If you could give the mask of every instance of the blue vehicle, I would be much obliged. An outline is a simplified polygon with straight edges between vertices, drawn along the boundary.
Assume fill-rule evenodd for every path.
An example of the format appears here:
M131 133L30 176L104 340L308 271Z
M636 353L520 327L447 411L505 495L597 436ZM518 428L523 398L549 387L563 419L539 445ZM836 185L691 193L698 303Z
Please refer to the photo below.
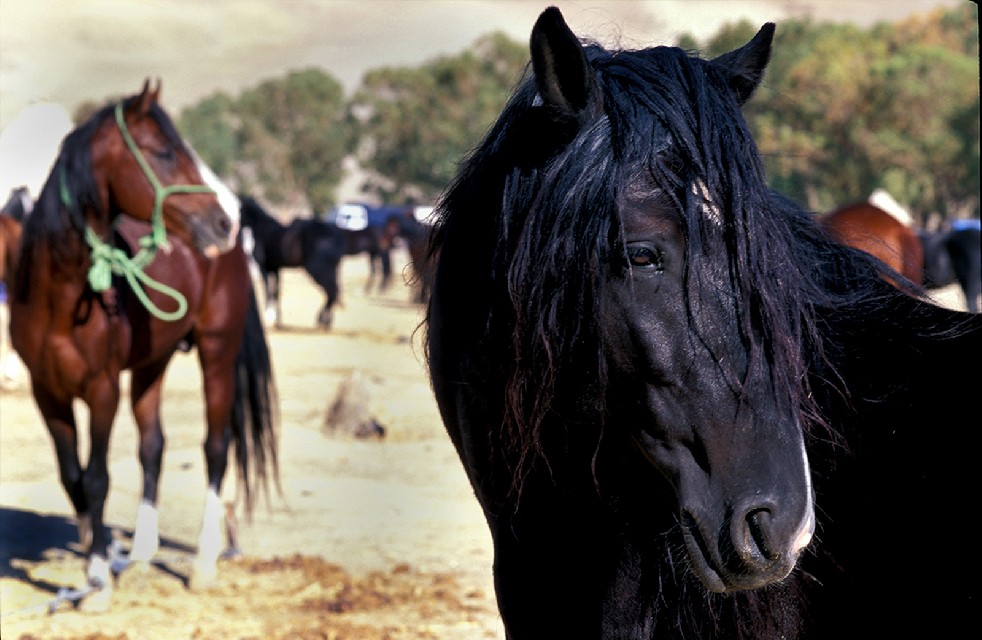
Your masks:
M386 205L378 206L365 203L344 203L329 210L325 218L327 222L332 223L341 228L356 231L371 227L376 229L384 227L388 221L395 217L402 217L408 209L406 205Z

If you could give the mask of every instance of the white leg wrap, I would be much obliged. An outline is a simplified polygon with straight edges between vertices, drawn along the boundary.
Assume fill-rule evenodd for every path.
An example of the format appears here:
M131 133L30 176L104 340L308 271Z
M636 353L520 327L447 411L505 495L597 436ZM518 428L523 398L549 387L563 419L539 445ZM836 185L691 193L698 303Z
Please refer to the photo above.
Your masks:
M150 561L156 554L159 549L158 513L156 507L148 502L141 502L138 508L135 528L130 555L130 559L136 561Z
M87 572L87 578L90 585L99 588L111 588L112 584L110 565L107 559L97 555L90 556Z
M206 578L215 576L217 572L217 561L221 551L222 539L222 527L223 509L220 498L214 491L209 490L206 498L201 531L199 536L197 557L194 564L195 572Z
M273 327L278 325L279 321L279 314L274 304L270 303L265 307L264 314L264 322L266 327Z

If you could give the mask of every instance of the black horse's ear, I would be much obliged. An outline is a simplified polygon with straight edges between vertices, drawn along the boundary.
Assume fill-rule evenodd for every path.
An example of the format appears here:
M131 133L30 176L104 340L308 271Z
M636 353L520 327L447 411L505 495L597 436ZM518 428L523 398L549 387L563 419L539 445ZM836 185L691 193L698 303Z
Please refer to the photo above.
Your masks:
M562 113L576 116L589 104L595 81L579 40L569 28L558 8L549 6L539 17L533 28L530 39L531 58L537 88L544 104Z
M736 94L740 104L746 103L758 86L763 76L764 71L770 59L771 48L775 27L774 23L765 23L751 41L742 47L711 60L715 65L724 69L729 75L729 84Z

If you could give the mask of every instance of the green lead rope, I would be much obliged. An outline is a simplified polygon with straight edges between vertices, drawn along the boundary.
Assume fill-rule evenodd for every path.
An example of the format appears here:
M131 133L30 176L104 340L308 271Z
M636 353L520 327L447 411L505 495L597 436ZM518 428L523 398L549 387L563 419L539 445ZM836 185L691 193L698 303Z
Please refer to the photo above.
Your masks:
M187 311L187 300L179 291L149 277L143 270L152 260L157 248L151 245L152 237L148 235L140 240L141 248L139 253L132 259L121 249L103 242L91 228L87 226L85 232L86 242L90 245L92 264L87 275L89 286L96 292L103 292L111 287L112 274L123 275L137 297L150 314L164 321L175 321L183 317ZM152 302L146 292L145 288L153 289L175 300L178 308L170 312L162 310ZM146 239L151 241L145 244Z
M151 315L165 321L176 321L187 313L187 300L179 291L149 277L144 270L154 259L159 248L169 248L162 210L165 198L174 193L214 193L213 189L205 185L173 185L165 187L159 181L137 146L126 126L123 111L123 103L118 103L115 109L116 120L125 142L153 187L155 196L151 222L151 233L139 240L140 249L132 259L121 249L104 242L87 223L85 230L85 239L90 248L92 264L87 275L89 286L96 292L104 292L111 287L113 273L124 277L138 298ZM178 308L171 312L163 311L152 302L144 289L148 287L175 300ZM66 207L71 208L72 200L62 171L60 187L61 200Z

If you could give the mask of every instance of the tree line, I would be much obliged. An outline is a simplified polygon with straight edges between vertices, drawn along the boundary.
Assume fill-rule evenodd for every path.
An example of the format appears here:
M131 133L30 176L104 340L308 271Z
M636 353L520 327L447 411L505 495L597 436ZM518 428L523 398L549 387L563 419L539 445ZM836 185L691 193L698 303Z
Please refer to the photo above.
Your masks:
M894 23L880 23L868 29L796 18L779 24L764 84L744 110L764 157L771 186L818 212L867 197L875 188L885 188L924 225L931 215L946 219L979 215L979 58L977 5L967 3L955 9L942 9ZM309 68L264 81L235 97L219 92L182 111L177 124L205 160L233 185L274 205L299 205L319 216L335 203L345 157L355 157L368 176L362 187L366 197L386 203L434 202L452 179L462 157L480 141L527 68L528 46L497 32L481 38L460 55L440 57L416 67L386 67L367 72L350 98L327 69ZM685 34L675 44L709 58L746 43L761 25L742 22L726 25L705 43Z

